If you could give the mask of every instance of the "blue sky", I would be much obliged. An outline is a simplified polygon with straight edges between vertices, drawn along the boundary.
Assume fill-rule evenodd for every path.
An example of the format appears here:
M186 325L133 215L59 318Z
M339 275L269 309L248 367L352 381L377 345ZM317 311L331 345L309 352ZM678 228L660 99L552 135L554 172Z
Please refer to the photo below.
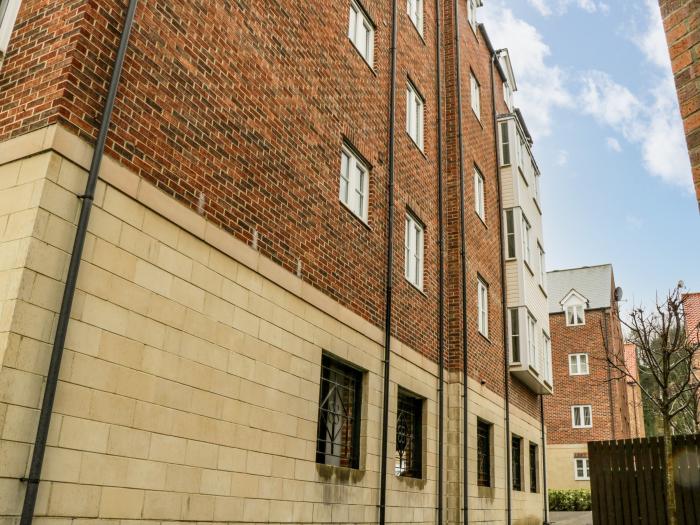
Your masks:
M633 303L649 304L682 279L689 290L700 291L700 216L692 187L690 168L657 0L485 0L479 14L496 48L509 47L517 83L516 104L521 107L535 141L534 153L541 169L547 263L549 270L612 262L617 282L625 290L625 310Z

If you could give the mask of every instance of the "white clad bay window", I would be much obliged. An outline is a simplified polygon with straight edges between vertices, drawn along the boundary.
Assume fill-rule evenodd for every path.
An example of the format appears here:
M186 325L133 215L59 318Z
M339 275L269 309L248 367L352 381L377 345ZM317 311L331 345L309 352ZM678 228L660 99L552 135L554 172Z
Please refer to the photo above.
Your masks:
M19 9L20 5L20 0L0 0L0 56L6 52Z
M423 151L423 133L424 111L424 101L415 87L410 82L407 84L406 97L406 131L417 146Z
M528 347L529 365L536 368L537 358L537 348L535 332L536 332L536 321L532 315L528 314Z
M480 0L467 0L467 15L469 23L473 30L476 31L477 27L477 21L476 10L477 6L481 4Z
M405 276L407 280L417 288L422 290L423 286L424 236L424 226L411 214L407 212L405 220Z
M407 0L407 12L411 20L418 31L422 36L423 32L423 0Z
M350 2L348 37L360 54L371 67L373 63L374 31L374 26L365 12L354 0Z
M523 213L522 215L521 232L522 238L522 242L523 258L526 263L531 264L531 245L530 240L531 232L531 228L530 224Z
M572 428L591 428L592 424L591 405L573 405L572 408Z
M359 158L346 146L344 146L341 153L341 165L339 199L346 206L358 217L366 223L368 219L368 177L369 170Z
M485 222L486 219L485 212L484 179L478 168L475 167L474 172L474 184L475 206L475 210L479 217Z
M503 122L500 124L501 140L501 165L506 166L511 164L511 153L509 131L509 126L508 122Z
M479 278L478 281L478 329L480 333L486 337L488 337L488 325L489 321L488 316L488 286L484 281Z

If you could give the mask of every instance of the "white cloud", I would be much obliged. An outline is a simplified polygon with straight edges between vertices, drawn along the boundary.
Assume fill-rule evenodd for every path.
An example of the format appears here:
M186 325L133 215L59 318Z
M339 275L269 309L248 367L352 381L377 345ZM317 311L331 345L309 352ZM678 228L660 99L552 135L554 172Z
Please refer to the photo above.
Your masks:
M612 137L607 137L606 142L607 146L610 150L618 153L622 151L622 147L620 143L616 138Z
M562 167L568 164L569 155L568 151L564 150L560 150L557 155L556 162L558 166Z
M606 14L610 11L609 5L603 2L597 2L593 0L528 0L528 3L543 16L549 16L553 14L562 15L567 12L571 4L589 13L593 13L600 12Z
M520 19L516 18L511 10L501 1L488 2L483 9L482 15L489 33L496 47L508 47L515 72L518 89L516 100L523 111L529 127L536 138L547 135L551 132L551 113L555 107L572 107L572 98L565 85L566 76L562 68L548 64L551 50L535 27Z
M659 7L657 0L644 0L644 6L646 10L646 27L642 32L633 30L630 32L632 42L636 44L643 53L649 62L658 67L670 71L671 63L665 34Z

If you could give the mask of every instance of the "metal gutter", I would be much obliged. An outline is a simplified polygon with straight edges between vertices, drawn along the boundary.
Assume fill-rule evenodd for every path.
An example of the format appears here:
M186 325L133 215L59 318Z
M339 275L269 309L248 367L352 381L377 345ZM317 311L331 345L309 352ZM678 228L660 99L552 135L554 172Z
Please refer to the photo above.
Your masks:
M111 120L113 110L138 0L130 0L117 53L98 135L84 193L81 197L82 205L68 270L49 366L29 473L25 480L27 484L20 525L30 525L33 520L43 462L64 347L83 251L101 163Z

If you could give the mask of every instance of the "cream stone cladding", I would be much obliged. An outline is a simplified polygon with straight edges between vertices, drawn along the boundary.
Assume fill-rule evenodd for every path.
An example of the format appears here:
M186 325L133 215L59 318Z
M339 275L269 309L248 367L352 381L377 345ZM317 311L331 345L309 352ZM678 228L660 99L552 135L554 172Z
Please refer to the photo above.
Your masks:
M547 464L548 486L549 490L578 489L590 489L590 480L575 480L575 463L574 461L576 457L587 457L588 453L587 444L548 445L547 450Z
M480 383L469 378L469 523L479 523L502 524L506 522L506 446L510 448L510 439L506 440L504 400ZM510 405L510 429L512 434L523 438L523 450L528 449L530 442L538 445L538 486L536 492L530 492L529 475L529 454L525 451L522 464L523 478L523 491L512 491L512 524L517 525L539 525L543 522L542 461L541 423L515 406ZM449 400L447 429L448 435L448 502L460 501L463 493L462 450L462 423L463 409L461 391L461 373L451 371L448 384ZM477 482L477 421L480 419L491 424L492 463L491 468L492 487L478 487ZM448 523L462 523L463 512L452 502L449 506Z
M91 220L68 334L36 510L37 524L63 517L87 521L128 520L251 523L377 523L383 362L382 332L165 195L105 157ZM20 480L27 472L52 338L70 251L92 148L59 126L51 126L0 145L2 313L0 345L0 516L13 519L20 512L25 486ZM436 505L437 365L394 339L390 389L389 451L394 446L396 397L399 385L426 398L424 413L424 478L418 481L389 476L387 519L396 523L434 523ZM320 361L324 350L364 369L360 469L353 471L315 464Z
M519 118L514 114L499 117L500 167L502 183L502 203L504 210L513 210L515 238L515 258L508 258L507 245L504 245L506 260L507 303L509 308L519 308L522 366L518 367L526 372L534 368L538 373L537 382L547 381L547 386L543 389L550 393L552 384L551 355L546 349L543 338L543 334L550 337L545 268L543 268L539 249L544 250L542 212L538 187L540 175L529 144ZM535 336L537 349L535 363L530 363L527 353L527 331L528 313L536 320ZM525 217L530 226L530 261L526 262L522 238L524 231L522 218ZM509 138L510 162L503 164L503 138L501 124L507 125Z

